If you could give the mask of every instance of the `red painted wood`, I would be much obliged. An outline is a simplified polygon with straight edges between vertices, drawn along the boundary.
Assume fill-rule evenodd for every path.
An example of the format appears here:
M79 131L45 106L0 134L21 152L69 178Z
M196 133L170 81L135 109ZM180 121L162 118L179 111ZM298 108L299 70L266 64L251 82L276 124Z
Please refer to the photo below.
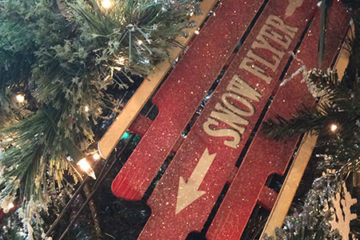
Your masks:
M130 125L129 130L129 131L134 133L140 136L144 136L146 132L149 128L151 125L153 121L150 119L142 115L138 115L134 122Z
M244 160L243 161L237 174L227 193L207 234L207 238L211 240L217 239L238 240L240 237L245 227L257 200L260 192L264 185L268 176L273 173L284 174L297 142L299 138L297 137L280 142L264 137L259 131L255 137ZM273 118L277 113L286 118L290 118L293 113L304 104L308 106L314 103L314 99L310 95L304 82L302 82L302 76L298 76L282 87L280 87L267 114L266 113L265 119ZM349 19L344 9L340 6L339 2L335 1L328 14L328 20L326 36L326 45L323 66L328 67L334 58L346 32ZM304 64L309 68L317 67L317 48L320 25L320 15L318 14L313 21L309 31L304 40L297 55L298 60L292 63L287 75L289 76Z
M140 142L135 150L117 176L112 185L112 191L117 197L133 200L139 200L149 186L154 177L176 142L181 133L189 121L204 97L207 91L220 72L223 65L232 53L233 50L263 2L261 1L249 1L227 0L220 3L216 11L216 16L212 16L201 31L201 33L192 43L190 48L183 57L158 92L153 101L158 106L159 114Z
M276 199L278 195L278 193L271 189L266 186L264 186L260 193L258 200L258 203L263 207L269 211L272 209L275 203Z
M282 50L284 54L276 70L265 68L266 75L271 77L272 81L268 84L248 71L239 68L240 64L248 53L260 31L268 20L274 15L279 16L284 16L287 5L282 1L276 1L270 0L241 49L237 54L213 95L170 164L167 170L155 189L148 202L152 210L152 215L138 239L185 239L189 232L201 230L224 185L227 181L244 146L260 114L272 92L279 84L278 80L290 55L289 51L293 49L297 43L306 24L306 19L312 17L317 0L305 0L303 5L295 11L294 15L285 19L286 24L299 27L288 49L283 49L272 41L271 44ZM224 140L230 140L223 137L212 137L204 132L203 125L208 119L216 104L220 102L224 93L228 93L227 87L235 74L245 81L261 94L259 101L250 101L255 108L255 113L251 116L245 118L250 122L242 135L242 139L234 149L224 145ZM181 176L186 181L191 181L193 175L207 150L210 155L216 154L215 158L207 171L202 173L203 180L198 190L206 193L200 197L176 214L176 209L180 178ZM274 55L268 50L252 49L255 53L270 61ZM246 106L232 100L238 108L245 110ZM225 123L221 123L220 128L230 128ZM246 190L252 192L251 187Z
M180 136L174 146L172 150L170 151L175 154L181 146L185 139L183 136Z

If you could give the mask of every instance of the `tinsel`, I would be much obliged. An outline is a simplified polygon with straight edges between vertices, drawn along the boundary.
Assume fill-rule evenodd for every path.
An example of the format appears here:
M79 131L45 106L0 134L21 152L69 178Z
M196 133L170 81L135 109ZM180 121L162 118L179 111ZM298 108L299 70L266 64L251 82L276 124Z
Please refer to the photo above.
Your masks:
M320 177L314 180L311 188L305 198L303 205L301 206L294 207L290 210L291 214L286 217L282 228L277 228L275 231L277 236L266 236L264 240L281 240L285 239L292 240L320 240L325 239L342 240L337 231L332 231L330 224L330 220L333 218L332 213L329 209L328 205L332 206L331 198L338 192L341 192L341 185L344 181L340 179L342 175L340 172L326 172Z
M144 77L154 70L157 63L169 59L168 51L170 47L179 46L175 38L180 35L187 35L184 31L189 25L189 17L196 9L196 0L134 0L114 1L110 9L103 9L100 1L90 0L72 0L62 1L38 0L2 0L0 4L0 145L1 152L0 161L1 178L0 183L0 203L8 197L20 202L27 218L31 218L38 208L45 209L52 196L58 194L60 190L66 189L78 181L79 176L72 162L84 156L95 139L94 131L105 114L117 111L117 98L122 96L114 96L109 89L125 88L132 83L135 75ZM16 97L21 94L25 101L17 102ZM68 180L64 179L64 175L73 177L71 185Z

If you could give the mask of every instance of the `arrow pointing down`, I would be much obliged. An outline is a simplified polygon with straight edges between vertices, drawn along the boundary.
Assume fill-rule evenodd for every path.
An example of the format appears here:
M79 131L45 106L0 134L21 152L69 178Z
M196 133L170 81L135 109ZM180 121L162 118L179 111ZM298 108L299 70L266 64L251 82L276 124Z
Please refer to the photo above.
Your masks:
M184 178L180 176L176 208L176 215L196 200L206 193L205 191L200 191L198 190L216 156L216 153L210 155L208 149L206 148L196 166L190 177L186 183Z

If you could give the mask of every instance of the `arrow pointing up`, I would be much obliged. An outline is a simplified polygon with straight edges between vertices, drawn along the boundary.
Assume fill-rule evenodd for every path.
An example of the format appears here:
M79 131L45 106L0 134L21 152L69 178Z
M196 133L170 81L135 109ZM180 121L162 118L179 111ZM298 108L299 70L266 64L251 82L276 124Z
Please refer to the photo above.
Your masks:
M184 178L180 176L176 208L176 215L196 200L206 193L205 191L200 191L198 190L216 156L216 153L210 155L208 149L206 148L201 157L190 177L186 183Z

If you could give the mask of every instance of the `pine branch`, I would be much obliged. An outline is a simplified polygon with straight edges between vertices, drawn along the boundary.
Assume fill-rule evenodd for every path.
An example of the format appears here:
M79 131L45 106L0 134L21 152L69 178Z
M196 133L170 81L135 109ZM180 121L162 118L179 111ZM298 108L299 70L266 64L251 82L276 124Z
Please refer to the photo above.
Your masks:
M304 107L300 110L298 110L296 115L290 119L285 119L280 116L276 116L276 119L271 119L266 122L262 129L264 134L273 138L279 140L295 135L304 133L309 131L320 134L319 145L325 146L329 154L333 154L338 162L346 162L349 158L356 159L359 155L360 133L360 89L355 82L353 83L354 89L349 89L346 84L338 80L336 73L313 70L309 73L307 81L310 90L314 95L321 96L323 100L315 107L310 109ZM336 125L337 128L333 131L330 130L332 125Z
M94 131L103 114L104 109L115 109L117 96L112 95L108 89L120 87L133 82L132 75L139 75L144 77L151 72L156 64L169 58L167 49L178 44L175 39L188 25L189 12L194 11L195 1L191 0L169 1L135 0L116 1L114 8L108 11L103 11L94 0L65 1L65 5L58 9L46 0L5 0L0 2L0 29L2 33L0 37L0 135L1 139L0 146L3 152L0 157L0 168L5 170L0 182L0 203L6 196L15 196L24 202L24 208L29 209L28 214L35 213L34 204L45 207L50 198L49 196L69 187L63 176L72 176L76 184L77 176L69 158L77 160L84 156L95 139ZM19 104L14 101L14 96L19 92L25 95L26 102Z

